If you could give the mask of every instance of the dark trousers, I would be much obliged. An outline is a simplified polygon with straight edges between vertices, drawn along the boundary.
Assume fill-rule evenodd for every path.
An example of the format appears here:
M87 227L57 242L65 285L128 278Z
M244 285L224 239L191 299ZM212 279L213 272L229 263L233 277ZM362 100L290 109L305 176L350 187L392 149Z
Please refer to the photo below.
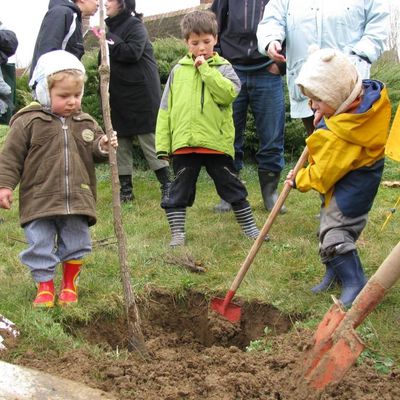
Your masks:
M195 198L197 180L202 166L204 166L209 176L213 179L218 195L233 206L239 209L249 205L246 199L248 194L247 190L236 174L232 158L222 154L204 154L192 153L181 155L173 155L172 162L175 177L171 184L168 197L160 204L163 209L189 207L193 205Z

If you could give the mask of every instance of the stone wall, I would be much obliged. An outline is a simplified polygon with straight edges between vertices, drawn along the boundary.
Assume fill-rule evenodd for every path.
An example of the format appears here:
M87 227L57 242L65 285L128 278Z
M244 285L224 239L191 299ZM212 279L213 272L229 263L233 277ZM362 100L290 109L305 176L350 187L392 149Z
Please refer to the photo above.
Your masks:
M213 1L211 0L201 0L199 6L172 12L146 17L144 18L144 22L148 30L151 42L152 41L157 38L169 37L171 36L181 38L180 26L180 22L184 15L191 11L204 9L208 9Z

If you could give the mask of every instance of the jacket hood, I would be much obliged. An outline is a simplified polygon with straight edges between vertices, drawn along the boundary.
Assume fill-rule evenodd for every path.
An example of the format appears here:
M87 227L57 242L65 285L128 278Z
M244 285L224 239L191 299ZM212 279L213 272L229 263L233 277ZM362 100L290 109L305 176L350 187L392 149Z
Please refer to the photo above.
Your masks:
M214 55L206 60L209 65L215 66L220 65L229 64L229 62L222 57L217 53L214 53ZM188 53L187 55L182 58L179 62L179 64L184 65L189 65L193 66L194 62L193 58L192 53Z
M75 5L75 3L71 0L50 0L49 3L48 9L50 10L50 9L55 7L58 6L64 6L72 9L76 12L79 12L80 14L80 10L79 7Z
M24 115L31 112L43 111L43 108L38 102L34 101L28 105L21 109L15 114L14 114L9 123L10 127L12 126L14 122Z
M390 103L385 85L381 82L376 80L363 80L363 86L364 92L361 104L354 113L342 113L330 118L325 119L326 126L342 140L370 149L384 146L386 142L388 133L391 110Z

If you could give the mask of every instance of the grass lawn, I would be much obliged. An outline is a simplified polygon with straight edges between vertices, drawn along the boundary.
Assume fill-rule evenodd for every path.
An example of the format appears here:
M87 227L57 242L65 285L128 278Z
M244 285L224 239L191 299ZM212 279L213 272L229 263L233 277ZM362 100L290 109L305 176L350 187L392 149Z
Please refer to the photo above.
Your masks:
M243 237L232 213L217 215L211 209L219 201L211 179L204 173L199 177L195 205L187 211L187 248L172 250L167 246L170 239L167 221L159 203L160 194L158 182L151 171L137 171L134 176L134 190L136 199L131 205L123 205L122 209L133 288L136 295L145 297L149 287L163 288L177 297L185 296L185 291L191 289L200 291L210 298L217 294L224 296L253 243ZM31 306L36 290L27 268L19 262L18 255L25 247L23 231L18 223L18 192L14 192L14 203L11 211L0 210L0 313L15 322L22 333L19 343L11 355L11 359L27 351L57 351L61 353L67 349L81 346L82 342L68 334L68 324L91 322L100 314L111 318L124 312L117 248L114 236L111 190L108 165L100 165L98 169L98 223L91 230L94 247L92 254L86 258L84 268L80 278L80 301L78 306L62 310L57 307L45 312L33 310ZM283 312L303 315L300 324L314 328L331 305L330 294L313 295L309 290L323 276L323 267L318 258L318 242L317 238L319 198L315 191L304 194L292 190L287 200L288 213L277 218L270 232L271 241L263 245L237 293L237 297L272 304ZM369 347L365 354L379 366L393 363L400 366L400 287L398 283L387 295L384 300L358 330ZM399 189L381 186L369 219L368 225L358 243L361 259L367 274L371 276L398 241L399 214L395 213L386 228L381 232L382 225L400 194ZM260 228L268 216L262 206L256 167L248 165L242 175L249 192L249 199ZM165 258L172 252L177 253L187 251L208 270L205 274L194 274L182 268L166 263ZM388 161L383 180L400 180L400 165ZM0 128L0 146L4 141L6 127ZM331 294L340 295L337 290ZM57 284L60 278L58 271Z

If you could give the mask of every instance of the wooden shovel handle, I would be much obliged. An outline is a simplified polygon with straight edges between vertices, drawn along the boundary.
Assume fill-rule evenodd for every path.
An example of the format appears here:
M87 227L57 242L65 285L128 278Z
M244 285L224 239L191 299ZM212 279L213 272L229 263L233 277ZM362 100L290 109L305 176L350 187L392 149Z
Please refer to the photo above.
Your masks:
M274 206L269 215L257 238L251 248L247 256L239 270L230 288L230 291L235 292L240 285L243 279L251 265L257 253L277 216L287 197L292 187L290 184L286 183ZM307 145L303 151L295 166L293 170L293 176L295 177L300 169L304 166L308 158L308 150Z
M355 328L363 322L363 321L381 301L385 295L388 289L392 287L400 277L400 243L398 243L392 250L375 273L369 280L365 286L356 298L351 308L347 312L343 322L345 326L350 326Z

